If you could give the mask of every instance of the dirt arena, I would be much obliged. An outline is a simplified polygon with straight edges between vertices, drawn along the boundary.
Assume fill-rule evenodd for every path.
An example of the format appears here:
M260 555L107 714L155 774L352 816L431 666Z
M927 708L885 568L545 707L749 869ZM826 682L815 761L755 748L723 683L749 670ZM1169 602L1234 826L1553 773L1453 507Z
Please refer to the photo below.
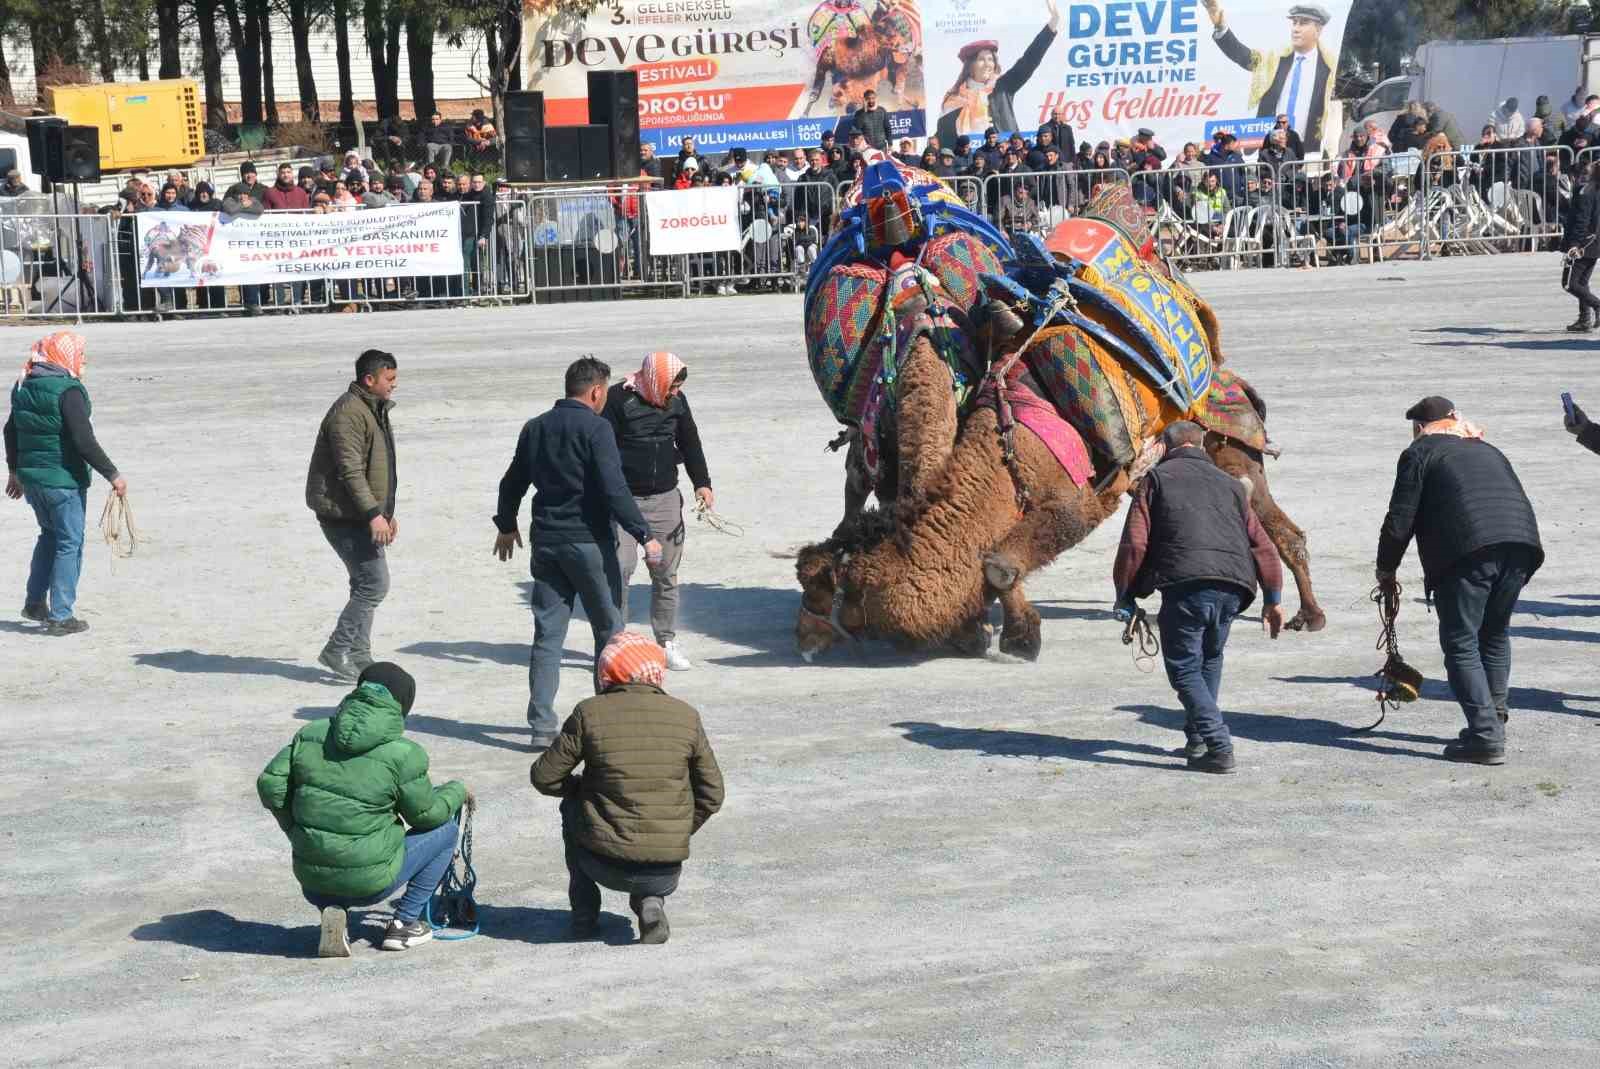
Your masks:
M78 606L90 632L52 640L18 616L34 523L24 504L0 501L0 702L6 729L0 1025L8 1065L265 1065L1326 1066L1594 1064L1600 1044L1595 763L1600 754L1598 458L1561 430L1563 389L1600 414L1599 343L1560 331L1573 316L1553 255L1199 276L1222 320L1227 358L1264 394L1282 459L1268 468L1279 503L1308 531L1327 631L1267 642L1251 616L1235 625L1223 691L1241 771L1228 779L1182 771L1180 710L1162 675L1137 670L1108 611L1118 517L1028 586L1045 619L1040 663L911 658L881 644L805 666L791 650L798 593L784 551L827 534L841 510L841 459L822 450L835 429L804 360L797 296L87 327L96 431L127 477L143 542L133 560L116 561L91 532ZM667 682L701 711L729 785L726 807L695 839L664 948L636 946L625 899L608 894L600 941L570 943L556 807L527 784L527 554L506 565L492 557L496 487L523 421L554 401L566 363L587 351L626 371L654 347L682 355L722 512L747 528L741 540L689 523L682 640L698 667ZM316 914L298 897L285 840L255 798L256 773L307 719L327 715L343 693L313 661L344 599L344 574L302 502L305 470L318 420L369 345L398 354L399 537L373 647L418 677L410 733L430 751L435 779L462 778L476 791L481 936L387 955L370 942L383 918L370 914L352 960L316 960ZM1376 536L1413 400L1444 392L1510 456L1535 503L1549 556L1516 616L1507 765L1454 766L1437 755L1462 722L1448 691L1414 553L1407 560L1401 646L1429 678L1424 697L1369 735L1377 621L1369 601ZM583 697L588 630L571 630L559 711ZM11 327L0 344L17 365L40 328Z

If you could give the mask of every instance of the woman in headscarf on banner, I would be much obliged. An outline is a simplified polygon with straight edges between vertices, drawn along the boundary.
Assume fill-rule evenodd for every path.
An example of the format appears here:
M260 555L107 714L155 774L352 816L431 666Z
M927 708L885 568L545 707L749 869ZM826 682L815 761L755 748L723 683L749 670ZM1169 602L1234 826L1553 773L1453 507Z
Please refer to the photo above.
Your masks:
M991 39L971 42L958 51L963 71L941 102L937 131L941 144L953 144L960 133L980 133L992 124L1005 136L1020 129L1015 112L1014 97L1033 75L1059 32L1061 17L1054 0L1046 0L1049 20L1010 69L1001 69L998 42Z

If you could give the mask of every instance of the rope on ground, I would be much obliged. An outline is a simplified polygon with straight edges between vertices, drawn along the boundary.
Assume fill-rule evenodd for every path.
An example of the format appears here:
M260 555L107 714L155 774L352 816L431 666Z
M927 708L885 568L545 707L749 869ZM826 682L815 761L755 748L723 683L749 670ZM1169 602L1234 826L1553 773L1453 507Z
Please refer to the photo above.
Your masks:
M1135 607L1124 627L1121 641L1125 646L1136 647L1132 651L1135 665L1138 670L1147 674L1155 672L1155 659L1161 652L1160 642L1145 610L1141 607Z
M127 559L134 555L139 538L130 504L126 495L111 494L107 499L100 521L100 525L103 537L115 558Z
M472 860L473 832L472 808L464 804L457 816L461 827L456 853L439 887L427 903L424 918L436 934L433 938L444 941L457 941L471 938L479 932L478 909L474 898L477 876ZM446 928L458 928L465 930L442 934Z
M744 537L745 529L741 524L723 517L703 502L696 504L695 512L696 520L707 524L710 528L719 533L738 538Z

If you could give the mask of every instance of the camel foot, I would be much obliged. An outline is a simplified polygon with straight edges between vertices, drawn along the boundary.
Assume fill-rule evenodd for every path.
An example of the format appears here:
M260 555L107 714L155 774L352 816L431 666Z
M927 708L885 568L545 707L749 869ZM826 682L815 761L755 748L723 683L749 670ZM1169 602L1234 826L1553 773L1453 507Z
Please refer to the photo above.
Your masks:
M1030 605L1019 623L1008 618L1002 631L999 646L1000 652L1032 662L1038 659L1042 647L1041 617Z
M993 634L991 627L979 617L953 634L949 641L949 647L955 652L964 656L980 658L987 654L991 646Z
M992 551L983 558L984 575L987 581L994 590L1003 592L1011 589L1021 577L1021 569L1006 555Z
M1326 616L1320 609L1310 609L1303 606L1299 611L1285 626L1287 630L1313 633L1323 630L1326 625Z

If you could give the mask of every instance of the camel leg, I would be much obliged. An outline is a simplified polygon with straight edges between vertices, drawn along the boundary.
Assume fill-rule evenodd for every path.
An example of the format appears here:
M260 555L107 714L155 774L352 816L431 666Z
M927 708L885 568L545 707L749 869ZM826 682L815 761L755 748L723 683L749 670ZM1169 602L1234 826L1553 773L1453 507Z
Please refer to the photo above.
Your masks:
M926 337L919 337L911 345L899 370L896 388L898 392L896 438L899 479L896 512L901 527L909 527L925 506L929 487L943 471L953 452L958 429L958 419L950 372Z
M1224 441L1208 448L1219 468L1245 483L1251 506L1295 581L1301 606L1296 615L1285 625L1289 630L1315 632L1322 630L1326 624L1326 618L1314 595L1309 566L1309 550L1305 534L1282 510L1273 499L1262 465L1249 454L1232 443Z
M845 466L845 509L843 518L834 530L833 537L838 538L853 525L863 511L871 489L866 468L865 449L859 430L853 433L846 451Z
M995 549L983 557L985 584L998 595L1004 614L1000 651L1035 661L1041 649L1040 618L1022 592L1022 578L1051 562L1061 553L1082 541L1109 512L1105 502L1085 492L1069 497L1048 499L1016 524Z

